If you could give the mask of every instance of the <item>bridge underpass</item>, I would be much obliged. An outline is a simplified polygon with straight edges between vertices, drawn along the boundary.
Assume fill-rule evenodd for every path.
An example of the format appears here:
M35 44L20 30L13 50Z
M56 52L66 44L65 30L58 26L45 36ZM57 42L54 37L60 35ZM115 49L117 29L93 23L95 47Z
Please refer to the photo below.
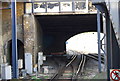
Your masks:
M54 53L52 54L63 53L63 55L66 50L65 43L69 38L70 38L75 35L85 32L97 32L97 15L95 14L78 14L74 15L35 15L35 17L38 21L38 23L39 23L42 30L43 36L43 53L46 54L50 54ZM102 25L102 22L101 23Z
M71 37L79 33L82 33L82 32L88 32L88 31L97 31L97 29L95 27L93 27L93 29L90 26L92 26L93 25L93 23L88 23L88 20L91 22L91 21L95 21L94 18L93 19L91 18L91 20L89 18L88 19L86 18L86 20L87 22L84 22L84 25L86 25L85 27L82 26L83 25L83 22L81 22L82 23L82 25L78 24L78 22L77 22L77 25L75 25L76 22L74 20L72 20L72 16L74 16L74 18L73 19L75 19L76 18L79 21L79 20L82 21L82 20L80 20L80 19L83 19L84 20L84 18L80 18L80 15L69 15L70 17L68 17L68 15L66 16L66 15L62 15L62 16L65 16L63 17L64 19L62 19L62 17L60 17L61 15L58 16L57 14L57 18L56 15L48 15L48 16L44 17L45 15L40 15L38 16L38 15L35 16L36 19L37 19L40 25L40 24L43 32L43 50L42 50L45 54L52 54L52 53L64 52L65 51L65 41ZM105 14L104 11L103 12L101 11L101 12L103 14L103 13L106 15L106 26L105 27L108 29L106 30L106 38L107 38L107 65L108 65L108 68L107 69L108 69L108 78L109 78L109 71L110 71L110 69L118 69L119 68L120 63L119 63L120 61L119 61L120 53L119 52L120 52L120 49L119 49L119 14L118 13L115 16L113 12L114 12L115 9L117 12L117 13L119 8L118 7L113 9L111 6L112 4L111 2L106 3L107 5L104 6L107 7L107 9L105 8L104 9L106 9ZM17 71L16 70L18 70L16 69L17 68L17 58L16 61L15 61L16 63L12 63L15 64L16 66L13 67L15 72L16 72L14 75L15 76L15 79L17 77ZM69 24L71 24L72 26L70 26L70 29L68 28L69 25L68 25L68 23L65 22L71 20L72 21L72 23L74 23L74 24L72 24L69 22ZM62 20L62 22L60 21L59 22L61 22L60 24L55 21L59 21L55 19L59 19L59 17L60 17L60 20ZM13 40L15 41L15 39L14 38L16 38L14 37L15 36L15 33L13 32L14 34L13 34ZM13 56L17 55L17 53L15 53L15 50L13 50L14 53L13 53L14 55ZM55 28L58 27L59 30L55 29L55 31L53 31L54 29ZM73 29L73 27L74 27L74 29L76 30L71 32L72 29ZM77 25L78 25L83 28L77 28L78 26ZM114 6L118 6L118 2L117 2L117 5L115 5L113 4ZM97 27L97 25L95 23L97 23L95 22L94 24L95 24L94 26L96 26ZM52 21L54 21L55 23L57 23L57 24L54 24ZM13 29L14 29L14 25L15 23L13 23ZM58 24L60 25L60 24L62 24L62 26L58 26ZM109 12L109 8L110 8L110 11L112 11L112 12ZM13 17L17 15L13 14ZM69 30L70 33L69 33L66 30ZM12 47L14 48L14 46L17 46L15 45L16 43ZM97 18L95 18L97 22ZM15 5L12 6L15 7ZM113 20L112 20L112 17L113 17ZM44 22L41 21L44 20ZM102 23L99 23L99 24L102 24ZM63 25L66 25L66 26L63 26ZM30 50L34 48L31 48ZM13 58L16 58L16 57L13 57ZM108 3L110 4L108 5ZM95 15L94 17L96 17ZM52 16L53 18L51 18ZM45 22L47 22L46 24ZM62 27L64 27L63 29ZM78 30L80 30L79 32ZM56 33L55 31L57 31ZM68 33L66 34L66 32ZM50 40L49 42L48 40ZM112 14L112 15L109 15ZM85 14L84 17L85 17ZM36 36L39 37L39 36ZM98 4L99 5L99 3ZM13 10L14 11L14 9ZM79 19L78 18L79 17Z

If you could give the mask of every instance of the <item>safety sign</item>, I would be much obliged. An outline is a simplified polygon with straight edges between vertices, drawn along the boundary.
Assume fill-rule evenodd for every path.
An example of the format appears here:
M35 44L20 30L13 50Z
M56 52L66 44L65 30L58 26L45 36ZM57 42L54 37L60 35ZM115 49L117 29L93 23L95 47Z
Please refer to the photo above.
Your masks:
M120 81L120 70L118 69L111 69L110 72L110 77L112 81Z

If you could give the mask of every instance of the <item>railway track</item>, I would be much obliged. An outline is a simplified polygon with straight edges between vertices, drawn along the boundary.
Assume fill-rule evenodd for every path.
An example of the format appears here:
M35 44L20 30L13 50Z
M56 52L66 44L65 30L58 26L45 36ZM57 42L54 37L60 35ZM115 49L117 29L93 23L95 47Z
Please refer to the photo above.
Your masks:
M97 61L98 61L98 56L90 55L88 54L87 56L86 54L84 55ZM104 57L101 57L101 63L104 63Z
M68 67L69 66L70 66L73 61L77 58L77 55L73 55L71 58L71 59L66 65L61 68L63 69L61 69L56 73L55 74L50 80L50 81L54 81L60 77Z
M79 65L75 74L72 79L72 81L76 81L79 74L80 73L84 72L83 71L83 67L84 68L86 60L86 56L82 54L81 57L79 64Z
M78 67L76 71L77 72L72 73L75 75L72 75L71 80L72 81L76 81L78 77L78 75L81 75L83 73L85 64L88 57L93 59L97 61L98 61L98 55L96 54L86 54L88 55L84 54L81 54L81 55ZM58 72L56 72L50 80L51 81L56 81L58 78L59 80L59 78L71 64L72 67L72 64L76 59L78 55L73 55L72 54L71 59L70 61L65 64L67 65L64 65L60 70L59 68ZM104 56L101 56L101 62L104 63ZM73 67L73 69L74 69L74 68Z

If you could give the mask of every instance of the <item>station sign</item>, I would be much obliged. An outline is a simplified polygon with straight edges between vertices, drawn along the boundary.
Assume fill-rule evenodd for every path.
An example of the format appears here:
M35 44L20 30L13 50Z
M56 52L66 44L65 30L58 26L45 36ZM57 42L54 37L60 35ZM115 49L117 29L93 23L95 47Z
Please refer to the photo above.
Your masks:
M49 1L46 0L42 1L38 0L34 0L36 1L31 4L33 4L32 7L30 5L28 6L30 7L26 6L26 13L30 13L31 10L29 10L30 8L33 8L33 13L49 13L54 12L52 13L56 12L58 13L61 12L84 12L82 13L87 12L88 12L88 0L78 0L80 1L72 0L73 1L69 0L62 0L58 1L54 0L55 1L51 0L53 1L49 0ZM28 3L25 5L29 4L31 3ZM27 9L28 7L29 9Z

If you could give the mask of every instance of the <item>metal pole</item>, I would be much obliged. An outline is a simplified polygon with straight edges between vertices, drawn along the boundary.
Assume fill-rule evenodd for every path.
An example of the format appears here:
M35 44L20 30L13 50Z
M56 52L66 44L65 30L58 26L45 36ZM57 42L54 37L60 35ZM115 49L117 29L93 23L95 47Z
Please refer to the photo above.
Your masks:
M107 63L107 58L106 49L107 51L106 46L106 24L105 13L102 14L103 18L103 33L105 34L104 43L105 41L104 45L105 43L104 48L104 54L105 52L104 57L104 70L106 73Z
M12 0L11 5L12 3L12 11L11 9L12 17L12 66L13 70L12 68L13 72L13 78L16 78L17 80L18 76L18 63L17 50L17 32L16 23L17 25L16 21L17 23L16 18L16 0Z
M106 14L106 42L107 52L106 50L107 54L107 72L108 76L106 77L108 77L108 81L110 81L110 74L111 64L112 66L111 62L112 60L111 59L112 51L112 47L111 46L112 42L111 39L112 41L111 34L111 25L110 18L108 14Z
M101 28L100 30L101 27L100 22L101 24L100 19L100 12L101 11L97 10L97 26L98 38L98 68L100 73L101 71L101 52L100 48L101 50L101 45L100 34Z

